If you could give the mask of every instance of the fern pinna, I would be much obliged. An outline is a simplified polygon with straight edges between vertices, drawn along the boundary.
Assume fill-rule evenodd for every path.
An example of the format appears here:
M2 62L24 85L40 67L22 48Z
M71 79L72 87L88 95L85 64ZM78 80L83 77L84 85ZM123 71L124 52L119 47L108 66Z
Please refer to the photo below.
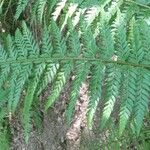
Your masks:
M150 25L149 21L150 13L148 3L140 3L128 0L126 1L118 0L114 1L108 0L99 2L95 1L94 6L88 1L77 2L62 0L57 3L55 0L52 1L53 10L47 0L39 0L33 4L34 8L32 14L37 14L39 23L42 23L43 19L48 13L43 11L48 10L52 17L48 22L45 18L43 27L41 34L42 36L37 39L35 38L25 22L22 23L22 27L17 29L13 36L8 35L6 39L1 40L0 49L0 117L4 118L9 114L10 119L15 113L18 107L22 105L20 100L23 99L22 121L24 128L26 140L28 140L28 134L30 130L31 119L32 115L31 111L33 103L50 82L52 85L50 94L47 99L45 105L45 110L51 107L58 98L65 85L72 75L75 77L73 81L67 110L66 111L66 116L69 122L71 122L76 104L79 94L79 90L82 84L85 80L89 82L89 100L87 114L88 126L92 128L93 121L96 110L100 100L104 104L101 119L101 128L105 127L117 105L117 101L120 101L118 119L119 133L122 134L127 125L131 125L133 132L139 135L144 116L148 113L149 108L150 90ZM19 0L16 11L15 19L18 19L20 15L27 5L29 1Z

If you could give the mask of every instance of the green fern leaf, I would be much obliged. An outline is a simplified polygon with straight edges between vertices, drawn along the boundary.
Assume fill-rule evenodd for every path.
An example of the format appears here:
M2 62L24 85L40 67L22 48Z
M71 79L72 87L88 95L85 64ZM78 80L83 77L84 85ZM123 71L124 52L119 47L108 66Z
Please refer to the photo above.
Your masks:
M97 6L90 8L86 11L85 18L86 23L87 21L87 26L90 26L96 17L99 15L100 11L100 7L95 7Z
M14 90L16 86L17 75L18 76L21 69L20 65L11 65L12 70L11 68L12 73L11 74L11 78L9 80L9 87L8 102L8 106L9 112L12 112L12 107L14 92Z
M49 30L46 26L45 24L42 36L42 42L41 53L41 57L48 56L46 55L51 56L52 56L53 48L51 41L51 38L49 34Z
M115 44L115 48L117 59L118 60L127 60L129 57L130 51L129 46L127 41L126 32L127 34L126 28L126 24L124 20L124 18L120 13L116 14L118 15L116 20L113 26L114 27L113 31L114 29L114 36Z
M19 0L19 2L18 2L16 11L15 16L15 20L16 18L17 20L22 12L23 10L24 12L25 7L26 7L29 1L30 0Z
M0 89L1 87L8 77L8 76L10 72L10 65L8 64L2 64L0 67ZM8 57L8 55L1 45L0 46L0 60L2 61L6 61Z
M56 75L58 68L59 70L59 65L58 63L48 62L47 64L46 62L46 66L42 76L41 77L41 78L37 87L37 95L38 95L43 91L41 90L45 89L49 82L50 84L54 79L54 78ZM41 55L40 56L44 58L45 57L50 56L48 57L52 56L53 50L52 43L51 45L49 33L47 28L45 25L44 29L42 41Z
M42 21L44 10L47 0L38 0L38 4L37 8L38 6L37 11L38 19L40 22L41 24Z
M12 107L12 102L14 93L14 89L16 85L16 81L17 77L19 74L21 68L19 64L11 64L10 66L11 70L10 74L10 78L8 78L9 82L8 83L9 87L8 102L8 109L10 113L12 110L11 105ZM7 46L7 50L9 55L9 59L12 60L16 60L17 58L17 51L15 51L14 42L12 38L11 39L10 34L7 38L7 44L8 42Z
M12 109L13 113L15 111L17 106L18 106L19 98L20 100L21 93L23 89L23 87L30 74L31 74L32 64L28 63L30 64L22 64L21 67L19 74L15 82L14 93L12 101ZM15 42L17 50L18 56L17 54L17 59L25 59L25 58L27 59L28 52L26 48L25 47L24 40L23 42L23 37L20 31L18 30L17 29L15 36Z
M7 90L5 90L1 88L0 89L0 109L5 101L6 95L7 94Z
M78 4L76 3L70 3L67 9L66 16L65 14L65 19L63 19L63 23L61 27L61 31L63 31L63 29L64 29L67 24L68 26L68 21L75 13L78 7ZM66 6L67 6L67 5L66 4Z
M56 6L55 10L52 14L54 21L56 21L60 14L62 9L64 8L67 1L68 0L59 0L59 1Z
M23 115L23 121L24 129L25 141L27 142L29 138L30 124L30 118L31 116L30 111L33 101L36 88L41 75L42 75L43 71L45 67L45 65L43 64L37 64L35 67L34 73L34 77L30 80L29 81L27 89L27 92L24 100Z
M105 11L105 16L104 20L107 22L109 22L111 20L118 10L121 10L119 9L122 4L123 4L123 0L115 0L117 1L112 1L110 6L106 12Z
M46 67L42 76L38 85L37 90L37 95L39 95L43 90L44 89L45 89L49 82L50 84L54 79L56 75L58 70L59 70L59 64L56 64L51 62L51 63L46 64Z
M140 29L140 33L142 44L143 49L144 53L143 51L144 55L143 53L144 57L143 55L144 59L142 61L143 63L148 64L149 64L150 60L150 46L149 48L150 42L150 28L146 22L141 20L139 23Z
M132 61L134 61L134 57L135 59L135 61L139 63L143 60L144 54L143 48L142 45L141 38L139 30L140 30L140 26L137 24L135 24L133 30L133 40L130 42L132 42L131 45L133 52L132 51L133 56L131 56Z
M61 92L63 89L64 85L65 85L70 74L72 69L71 69L72 67L69 61L68 63L64 64L61 69L61 66L60 69L57 74L57 76L54 83L53 84L52 94L49 96L46 104L45 107L46 111L55 101L59 96Z
M69 125L71 122L72 117L74 110L75 106L78 99L79 91L79 87L80 89L81 85L85 80L89 72L90 66L90 64L86 62L77 62L76 66L75 79L73 80L71 93L70 96L70 101L68 107L66 111L66 115Z
M28 52L26 48L25 47L23 36L19 29L17 29L15 33L15 45L17 49L17 56L18 54L17 59L20 59L27 58L28 54Z
M0 30L5 31L0 38L0 126L7 123L7 115L15 114L16 108L20 106L20 102L24 101L23 110L23 123L25 136L27 141L29 135L31 118L37 115L39 103L37 101L41 93L50 82L52 84L51 95L49 95L44 109L48 109L59 97L72 72L73 78L70 99L66 113L69 124L72 119L79 94L79 90L85 81L89 82L89 100L87 116L88 126L92 129L93 120L98 104L101 99L101 93L104 93L104 106L102 118L100 118L103 128L111 117L112 112L118 108L118 103L115 102L120 100L119 131L121 136L129 121L132 125L133 132L139 134L143 124L143 120L148 110L149 100L150 86L149 82L150 78L149 74L150 58L150 17L149 4L148 0L138 0L134 1L130 0L125 1L121 0L73 0L69 1L65 0L43 0L31 1L27 0L9 1L0 0L0 10L1 15ZM12 25L13 17L12 8L16 8L15 19L18 21ZM19 20L24 20L21 30L15 28L21 24ZM28 19L23 19L26 14L26 10L29 10L28 15ZM31 30L26 26L30 24ZM9 31L11 35L6 36ZM47 23L50 23L48 28ZM35 106L37 108L34 112Z
M83 45L83 54L86 59L86 57L89 58L87 57L91 58L95 58L98 50L98 46L97 48L95 37L94 39L93 34L89 26L87 29L83 24L82 30L81 31L83 32L81 36L82 41Z
M101 25L100 29L100 33L99 34L101 41L102 39L101 43L98 43L99 51L100 51L103 58L104 59L110 60L112 57L114 53L114 40L113 40L110 28L108 24L103 24L105 25Z
M58 26L57 26L56 22L52 20L51 22L51 26L50 30L52 38L52 43L54 51L55 56L58 57L56 56L63 57L64 57L66 52L65 40L63 39L62 38L61 33Z
M137 76L137 72L136 68L125 68L123 87L122 99L120 111L120 117L119 132L120 136L122 134L130 117L133 110L133 108L136 98L136 88Z
M135 130L137 134L138 135L139 135L141 127L142 127L143 119L145 115L146 111L147 113L149 103L150 101L149 102L150 90L150 75L149 71L148 71L144 69L140 69L138 74L137 85L137 96L134 108L135 115L134 119L135 125Z
M106 100L105 105L103 110L103 114L101 122L101 127L103 128L110 117L111 114L114 108L114 107L116 100L118 97L120 89L122 76L121 72L122 72L121 68L118 68L120 67L113 64L111 64L107 66L107 73L108 73L106 81L106 94L104 99Z
M23 90L24 85L28 79L31 74L32 66L32 64L28 64L30 65L25 65L21 66L21 69L20 74L17 79L15 85L14 89L14 93L12 101L13 101L12 104L12 111L13 113L16 109L18 105L19 99L20 101L21 94Z
M71 57L78 57L79 56L81 52L81 48L79 38L78 32L73 28L72 21L71 24L68 20L69 35L69 36L67 40L68 55Z
M87 121L89 128L92 128L93 118L95 114L98 103L101 97L102 91L102 82L104 77L105 69L104 65L101 63L96 63L93 67L92 65L91 74L91 79L89 85L90 97L88 107L87 117Z
M39 49L35 41L34 40L34 39L31 32L30 31L27 27L26 23L24 21L22 25L23 29L23 40L26 50L27 48L28 56L29 58L33 58L37 57L39 53Z

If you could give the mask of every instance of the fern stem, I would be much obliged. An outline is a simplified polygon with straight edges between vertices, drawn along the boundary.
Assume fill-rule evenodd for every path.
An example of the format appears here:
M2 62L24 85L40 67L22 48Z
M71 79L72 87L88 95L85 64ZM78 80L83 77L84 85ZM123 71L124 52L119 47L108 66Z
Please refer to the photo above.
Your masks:
M52 60L54 61L58 60L57 61L67 60L78 61L99 61L105 64L111 64L111 63L120 65L124 65L136 67L148 68L146 69L150 68L150 65L148 64L140 64L128 62L121 61L105 60L100 59L96 58L68 58L70 57L61 58L57 57L53 58L49 57L45 57L43 58L32 58L26 59L14 60L0 61L0 66L6 64L4 65L9 64L13 64L11 63L15 64L22 63L20 64L24 63L22 64L26 63L24 64L33 63L38 63L47 62L51 62Z
M150 7L146 5L136 2L132 0L125 0L128 2L133 3L140 6L144 7L148 9L150 9Z

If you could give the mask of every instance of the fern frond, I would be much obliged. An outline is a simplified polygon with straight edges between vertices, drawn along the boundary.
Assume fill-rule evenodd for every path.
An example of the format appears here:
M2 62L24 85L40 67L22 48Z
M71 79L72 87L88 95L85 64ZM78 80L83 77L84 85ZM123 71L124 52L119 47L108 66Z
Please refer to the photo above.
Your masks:
M137 84L137 93L136 98L137 96L134 108L135 115L134 119L135 127L135 132L138 136L139 135L141 127L142 127L143 119L145 115L145 114L148 110L148 106L150 101L149 99L150 93L150 75L148 71L144 69L140 69L138 73Z
M6 80L9 74L10 70L10 65L8 64L4 64L0 66L0 89L1 87ZM8 55L2 46L0 44L0 58L2 61L6 61L8 59Z
M101 43L98 43L99 50L103 58L109 60L111 59L114 53L114 41L112 37L111 31L109 25L104 23L104 25L101 25L100 29L99 38L101 39Z
M135 17L132 17L129 22L128 25L128 29L127 40L129 44L130 49L132 50L132 45L131 47L132 43L133 39L134 39L134 35L133 30L135 22ZM130 50L130 54L131 56L131 52Z
M123 3L123 0L115 0L117 1L112 1L110 6L106 12L104 13L106 13L105 16L104 20L106 20L106 22L110 21L110 19L112 19L115 14Z
M51 61L51 62L46 63L46 66L41 79L39 82L37 89L37 95L39 95L46 86L53 81L58 69L59 69L59 64L57 63L55 63ZM49 34L49 30L46 26L45 24L44 28L42 40L41 56L40 54L40 56L44 58L46 56L52 57L53 53L53 49L52 44L50 39L51 39L50 35Z
M93 59L96 55L98 50L95 39L94 38L91 30L90 27L85 28L84 23L83 24L83 25L81 29L82 34L81 35L82 42L83 44L83 53L84 57L93 57ZM101 89L100 84L99 85L99 86L96 84L98 83L96 82L101 83L101 77L98 76L98 74L95 74L95 77L93 74L92 79L95 80L93 79L97 80L91 85L92 89L91 88L91 93L92 99L93 97L93 102L91 102L92 100L90 100L89 105L88 120L89 126L92 126L92 121L94 113L95 109L96 111L97 102L96 102L100 97ZM68 113L73 113L73 110L75 106L77 100L75 100L75 98L77 99L78 97L77 95L73 98L74 100L72 100L72 104L69 105L70 109ZM102 70L99 69L102 69L102 65L101 67L100 63L98 67L95 63L94 66L96 65L96 69L98 69L99 70L94 70L94 73L99 73L100 76L102 76ZM93 90L97 90L94 87L94 86L98 86L100 88L98 88L100 91L97 91L97 95L93 96L92 94ZM86 64L89 65L87 68L87 72L85 71L86 74L82 77L81 79L83 78L84 80L82 82L85 80L83 77L87 77L85 75L89 75L87 74L88 72L89 67L88 69L89 66L90 68L90 64ZM78 82L78 78L77 76L77 80L76 82ZM96 77L97 75L98 79ZM99 78L99 82L98 80ZM78 83L74 83L76 84ZM79 84L78 86L80 86ZM74 107L73 105L74 103ZM69 119L71 119L70 117ZM91 103L93 104L90 104Z
M86 30L86 27L84 27L84 24L81 30L83 32L81 36L82 41L83 45L83 53L84 57L88 58L89 56L90 58L94 57L92 58L96 57L96 55L98 51L98 46L97 48L95 37L94 39L93 34L89 26Z
M140 27L137 22L137 26L135 23L133 30L133 38L131 42L131 48L132 50L131 55L131 59L134 63L134 61L138 63L142 63L141 62L143 59L144 55L144 51L143 50L141 38L139 30L140 30Z
M118 98L120 90L122 77L122 71L120 67L113 64L111 64L107 66L107 73L108 73L106 81L106 86L105 105L103 110L103 114L101 122L101 127L103 128L110 117L111 114L114 108L115 103L117 98Z
M79 91L80 88L82 83L86 80L87 75L88 75L90 67L90 64L86 62L77 62L76 66L75 70L76 69L75 73L74 76L75 74L75 79L73 80L71 94L70 93L70 98L67 110L66 109L66 114L67 120L70 125L72 118L72 117L75 107L76 103L78 99Z
M38 95L45 89L49 82L50 84L54 79L56 75L58 70L59 70L59 64L56 64L51 62L51 63L46 64L46 66L43 74L41 78L37 87L37 95Z
M111 0L103 0L98 3L101 5L102 9L103 8L111 2Z
M20 65L18 64L12 64L10 65L11 73L10 71L11 76L10 76L8 84L9 84L9 88L8 101L8 109L10 113L12 109L11 109L13 98L14 93L14 89L16 85L16 81L17 77L18 76L21 69ZM10 34L7 38L7 42L10 44L7 44L7 49L10 61L11 60L16 60L17 58L17 51L15 51L14 42L12 38L11 39Z
M35 90L35 88L37 85L37 84L34 80L34 83L31 79L29 84L26 96L24 100L24 106L22 114L23 116L22 120L23 124L24 130L25 141L28 142L29 137L29 133L31 129L31 123L30 119L31 115L30 111L32 103Z
M27 58L28 54L28 52L26 48L25 47L23 36L20 30L18 29L17 28L15 35L15 43L17 50L17 59L20 59Z
M77 9L77 10L74 15L74 17L72 17L72 23L74 27L77 26L80 21L81 15L83 14L84 10L80 9Z
M85 21L87 22L87 26L90 26L96 17L99 15L100 11L100 7L92 7L88 9L85 13Z
M38 51L39 51L37 46L33 38L31 33L24 22L23 23L23 34L22 36L19 30L16 31L16 37L15 35L16 40L16 44L18 52L18 59L26 58L27 59L29 57L37 57ZM14 69L13 74L16 76L12 78L14 80L12 84L11 82L11 85L14 85L12 89L12 95L10 91L11 97L9 99L11 102L10 107L12 107L12 111L15 111L16 108L20 98L21 93L23 89L23 87L31 72L32 66L32 64L28 63L30 64L23 64L22 66L18 66L20 67L20 69L16 68L16 71ZM11 67L14 68L19 65L17 64L14 66ZM16 73L17 70L18 73Z
M41 75L43 72L45 67L45 63L40 63L42 64L36 64L34 67L33 73L30 80L31 83L28 83L28 87L25 99L23 111L23 118L24 130L26 141L28 140L28 134L30 127L30 111L31 107L35 92L37 86ZM24 22L23 23L23 44L27 51L27 58L34 58L38 57L39 53L39 49L37 45L33 39L33 37L31 33ZM20 90L18 92L18 87L20 87L20 89L22 89L23 86L26 80L29 76L32 66L29 64L25 65L21 68L23 69L21 73L23 73L23 75L20 75L18 81L20 81L17 85L16 91L18 94L16 95L20 95L21 90ZM17 99L18 100L14 102L13 106L16 107L16 102L19 100ZM26 72L26 73L24 72L25 70Z
M8 26L0 39L0 119L0 126L6 115L11 114L15 115L17 109L23 100L23 121L22 119L26 141L28 140L32 114L34 107L38 107L37 102L38 98L44 89L51 83L51 90L45 105L45 109L50 108L59 97L65 86L69 78L73 75L69 102L66 114L69 124L72 119L82 83L86 81L89 86L89 100L87 116L88 126L92 129L93 120L99 101L103 99L104 107L102 111L101 126L104 127L114 111L119 107L119 131L121 136L128 123L135 133L139 134L142 127L142 123L148 109L149 101L150 86L149 82L150 78L150 25L150 9L148 1L140 0L133 1L131 0L92 0L39 0L35 1L23 0L19 0L13 3L13 7L7 5L12 5L12 1L7 2L0 0L0 6L5 13L1 12L0 30L5 29L5 26L8 22ZM11 27L13 20L13 8L16 8L16 13L14 17L17 21ZM20 20L24 20L21 29L16 29L20 24ZM23 18L29 10L27 19ZM37 31L35 37L31 30ZM11 30L11 35L5 36ZM102 93L104 93L104 98L101 98ZM27 27L30 24L31 29ZM25 9L25 15L23 12Z
M12 73L11 74L11 78L9 80L10 87L9 87L8 102L8 108L11 113L12 111L12 104L14 99L13 98L14 94L14 90L16 86L16 83L17 77L19 74L21 69L20 65L16 64L18 65L11 65L12 70L11 68Z
M17 7L15 15L15 19L17 20L22 12L23 10L24 12L25 8L27 5L29 1L30 0L19 0L17 6Z
M67 1L68 0L59 0L59 2L58 2L54 12L52 14L54 21L56 21L60 14L62 9L64 8Z
M45 67L45 64L38 64L35 66L34 75L32 78L33 79L30 79L28 84L27 91L24 101L23 114L22 113L23 117L24 133L25 137L25 141L27 142L29 138L30 124L31 124L30 122L30 118L31 116L30 111L34 97L34 96L38 82L40 78L40 77L42 74Z
M146 22L144 21L140 21L139 23L140 29L140 33L142 44L141 42L143 49L143 51L144 55L143 53L144 57L143 55L144 59L142 61L144 62L142 63L149 64L150 60L150 46L149 48L150 42L150 28Z
M10 142L8 130L6 126L4 128L2 124L0 124L1 131L0 132L0 141L1 149L4 150L11 148L10 147Z
M30 58L34 58L38 56L39 50L38 46L37 46L36 42L35 42L31 32L30 31L27 27L26 23L24 22L22 23L23 31L23 41L26 49L27 49L29 59Z
M19 75L17 77L14 89L14 93L12 101L12 109L13 113L15 111L17 106L18 106L19 98L20 100L21 93L23 89L23 87L26 81L30 75L31 74L31 70L33 65L31 64L24 64L19 67L21 67L19 73ZM15 42L17 50L18 56L17 54L17 59L24 59L26 58L27 60L28 53L27 48L26 50L25 45L23 40L23 36L19 30L17 30L15 36Z
M2 106L5 104L6 96L8 91L1 88L0 88L0 110ZM0 117L0 120L3 119ZM2 113L2 114L4 114ZM0 113L1 114L1 113ZM1 115L0 116L1 116ZM2 115L3 116L3 115Z
M53 88L51 94L48 98L47 102L45 106L46 111L55 101L59 97L60 93L62 90L67 81L68 78L70 74L72 69L70 68L72 67L70 63L71 62L69 62L65 64L61 67L56 76L55 82L53 84Z
M64 39L62 39L61 33L58 26L57 27L56 21L55 23L52 19L51 24L51 28L50 28L52 39L52 43L54 51L55 56L57 56L64 57L64 56L66 52L66 48Z
M92 65L91 73L91 77L90 81L89 86L90 97L88 105L87 119L88 127L91 128L92 128L93 118L96 111L97 106L100 99L101 99L102 89L102 83L104 76L105 70L105 66L101 63L96 63L96 65L95 63L93 67Z
M66 13L64 21L61 27L61 32L67 24L68 19L72 17L72 15L76 12L78 5L79 4L74 3L70 3L69 7L68 8L67 13Z
M78 32L74 29L73 30L73 26L72 23L68 23L69 33L69 35L67 41L68 54L69 53L68 55L71 57L78 57L80 55L81 51L81 44L80 44Z
M38 3L37 9L37 13L38 17L37 17L40 23L42 22L42 21L44 10L47 0L38 0L37 4Z
M51 61L52 62L48 62L46 65L45 69L41 78L37 87L37 95L39 95L42 91L48 84L49 83L53 81L58 69L59 69L59 63L55 63ZM45 26L44 28L42 40L41 56L42 58L43 56L43 58L48 55L50 57L51 57L53 53L53 49L52 44L50 40L49 32L47 31L49 31L47 27Z
M117 59L118 60L127 60L129 58L130 52L129 45L127 41L127 39L126 32L127 34L126 28L126 24L123 18L123 16L121 16L121 15L118 11L118 15L117 13L118 17L116 19L115 23L113 25L114 34L115 48Z
M136 68L123 68L125 69L124 72L125 70L124 77L123 88L122 99L120 111L119 129L119 131L120 136L123 132L130 117L133 111L133 107L136 99L136 88L137 76L137 72Z
M31 74L32 66L33 68L32 64L28 64L30 65L25 65L21 66L21 68L20 75L18 75L15 85L14 89L14 93L12 101L12 112L16 112L15 111L18 105L21 95L21 94L23 90L23 88L26 82Z
M59 0L51 0L47 1L47 10L46 8L47 12L46 10L47 13L45 13L49 16L51 16L56 5L57 5L58 1ZM49 22L49 19L48 20Z
M42 42L41 53L41 57L45 57L43 56L48 55L52 56L53 47L51 42L51 38L49 34L49 28L46 27L46 25L44 25L44 28L42 36Z

